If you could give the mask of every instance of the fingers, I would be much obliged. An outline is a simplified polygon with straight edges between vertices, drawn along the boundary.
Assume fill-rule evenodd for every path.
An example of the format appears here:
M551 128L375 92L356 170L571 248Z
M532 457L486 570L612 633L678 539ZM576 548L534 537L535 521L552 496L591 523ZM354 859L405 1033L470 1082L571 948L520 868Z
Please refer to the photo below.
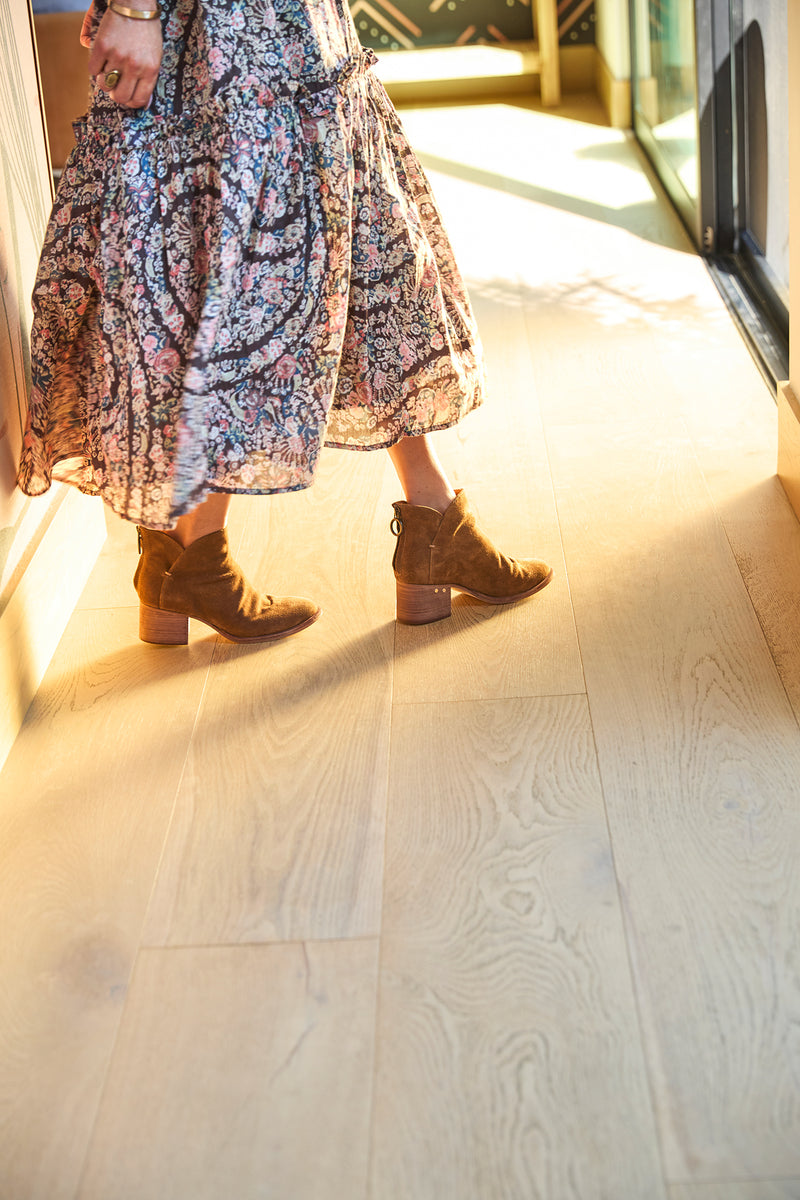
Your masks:
M129 101L117 101L124 104L128 107L133 108L145 108L149 103L152 95L154 83L148 84L142 80L138 80Z
M96 82L101 89L107 92L115 103L127 108L141 108L147 106L151 98L155 82L155 77L147 78L138 77L132 70L121 72L119 80L114 87L108 87L107 74L112 68L108 65L97 77Z
M141 108L149 104L158 76L161 59L161 26L158 20L140 22L127 19L108 10L102 19L90 53L88 68L98 87L107 93L115 103L127 108ZM107 79L110 72L118 73L119 78Z
M107 93L113 101L123 107L132 108L146 107L152 95L155 79L141 78L131 69L124 71L119 70L119 78L113 87L109 86L108 75L112 69L110 65L105 65L103 71L96 76L96 82L99 88ZM111 82L114 83L113 75Z

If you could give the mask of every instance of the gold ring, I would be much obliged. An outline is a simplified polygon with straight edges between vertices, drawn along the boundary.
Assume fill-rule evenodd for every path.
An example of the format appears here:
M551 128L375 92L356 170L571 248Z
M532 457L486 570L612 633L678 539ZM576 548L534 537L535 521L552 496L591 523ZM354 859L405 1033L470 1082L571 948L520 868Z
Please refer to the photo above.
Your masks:
M105 82L108 89L113 90L118 84L122 73L116 69L113 70L105 72Z

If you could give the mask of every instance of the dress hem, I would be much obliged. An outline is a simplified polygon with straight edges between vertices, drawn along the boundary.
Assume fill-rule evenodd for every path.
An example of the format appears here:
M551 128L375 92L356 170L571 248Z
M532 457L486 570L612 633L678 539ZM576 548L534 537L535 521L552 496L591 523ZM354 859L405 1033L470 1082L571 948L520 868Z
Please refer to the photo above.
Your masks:
M46 494L54 484L64 484L75 488L83 494L98 497L120 518L134 524L161 531L172 529L176 521L196 508L211 494L253 496L268 496L303 491L313 486L314 478L292 485L270 488L237 488L208 484L204 498L185 512L174 512L172 523L155 525L144 523L141 519L122 512L96 486L59 474L56 466L44 486L36 490L29 484L25 487L18 483L18 487L22 494L32 498ZM397 436L379 443L367 444L350 443L324 440L323 445L328 449L364 452L387 450L406 438L424 436L429 433L443 431L460 423L463 418L480 407L483 401L479 398L471 406L449 420L422 428L402 432Z

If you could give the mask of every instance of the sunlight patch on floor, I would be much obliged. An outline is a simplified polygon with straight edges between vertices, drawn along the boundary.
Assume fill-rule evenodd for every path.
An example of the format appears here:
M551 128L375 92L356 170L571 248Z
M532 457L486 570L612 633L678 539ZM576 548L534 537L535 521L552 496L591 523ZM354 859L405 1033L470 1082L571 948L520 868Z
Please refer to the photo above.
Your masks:
M426 159L437 159L461 169L470 169L482 177L493 175L540 190L543 194L558 195L582 201L592 210L604 209L621 210L644 203L656 204L653 190L630 146L626 132L538 111L519 103L498 103L403 111L403 123L416 148ZM587 160L593 167L587 172Z
M604 329L613 331L657 329L699 341L710 324L718 328L727 318L702 262L653 179L642 170L642 157L629 133L598 125L596 109L587 105L587 119L538 111L526 101L407 109L402 114L404 126L430 177L438 200L448 214L448 231L472 296L513 308L523 307L535 323L567 320L577 339L590 342Z

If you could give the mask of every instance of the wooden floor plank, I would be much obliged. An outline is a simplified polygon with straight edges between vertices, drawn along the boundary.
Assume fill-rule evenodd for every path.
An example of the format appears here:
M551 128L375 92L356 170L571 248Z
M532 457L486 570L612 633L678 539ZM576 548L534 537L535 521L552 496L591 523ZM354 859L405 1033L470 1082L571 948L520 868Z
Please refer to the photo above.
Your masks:
M294 640L257 650L222 644L197 625L187 649L144 648L136 641L135 532L112 517L109 540L0 785L0 1195L3 1200L74 1200L123 1007L122 1028L84 1179L84 1197L250 1196L584 1200L662 1200L662 1160L673 1200L800 1200L797 1011L800 692L800 529L774 477L775 408L703 266L625 134L519 103L417 110L406 123L431 172L486 343L490 389L485 408L435 440L456 485L466 487L487 530L507 552L548 557L558 575L541 596L501 612L460 599L449 623L395 631L389 520L398 489L384 454L325 453L318 484L308 493L234 502L230 536L249 577L272 592L308 592L324 605L323 620ZM394 741L373 1154L366 1169L391 711ZM181 790L148 918L133 989L124 1001L149 894L178 786Z
M144 951L139 958L79 1196L81 1200L151 1200L155 1197L254 1200L265 1196L309 1200L357 1200L365 1196L368 1128L372 1077L377 944L367 940L345 943Z
M658 1198L663 1190L590 724L584 696L540 700L401 706L395 710L384 907L371 1196L376 1200L457 1196L461 1200L512 1197L569 1200Z
M592 715L657 1103L668 1179L796 1174L800 1158L797 1058L791 1047L800 993L791 965L799 944L800 884L795 867L800 850L800 815L797 804L800 746L798 727L688 440L651 433L633 422L626 427L549 428L548 437Z
M315 625L295 637L259 649L221 644L216 655L145 930L145 942L156 946L375 935L379 926L392 678L393 611L388 522L391 510L384 498L384 457L331 453L316 487L306 494L273 497L238 509L244 514L239 557L253 579L281 595L290 589L313 596L323 605L323 615Z
M800 720L800 526L783 495L784 513L773 520L741 519L728 519L724 521L726 532L779 673L796 715Z
M734 328L710 315L693 339L681 337L681 353L661 351L662 374L673 391L673 406L680 410L705 480L794 710L800 717L800 526L775 473L777 414L760 374Z
M0 914L0 1195L9 1200L72 1200L86 1149L124 1001L124 997L211 654L210 643L175 650L144 646L137 641L135 610L82 613L72 618L0 778Z

